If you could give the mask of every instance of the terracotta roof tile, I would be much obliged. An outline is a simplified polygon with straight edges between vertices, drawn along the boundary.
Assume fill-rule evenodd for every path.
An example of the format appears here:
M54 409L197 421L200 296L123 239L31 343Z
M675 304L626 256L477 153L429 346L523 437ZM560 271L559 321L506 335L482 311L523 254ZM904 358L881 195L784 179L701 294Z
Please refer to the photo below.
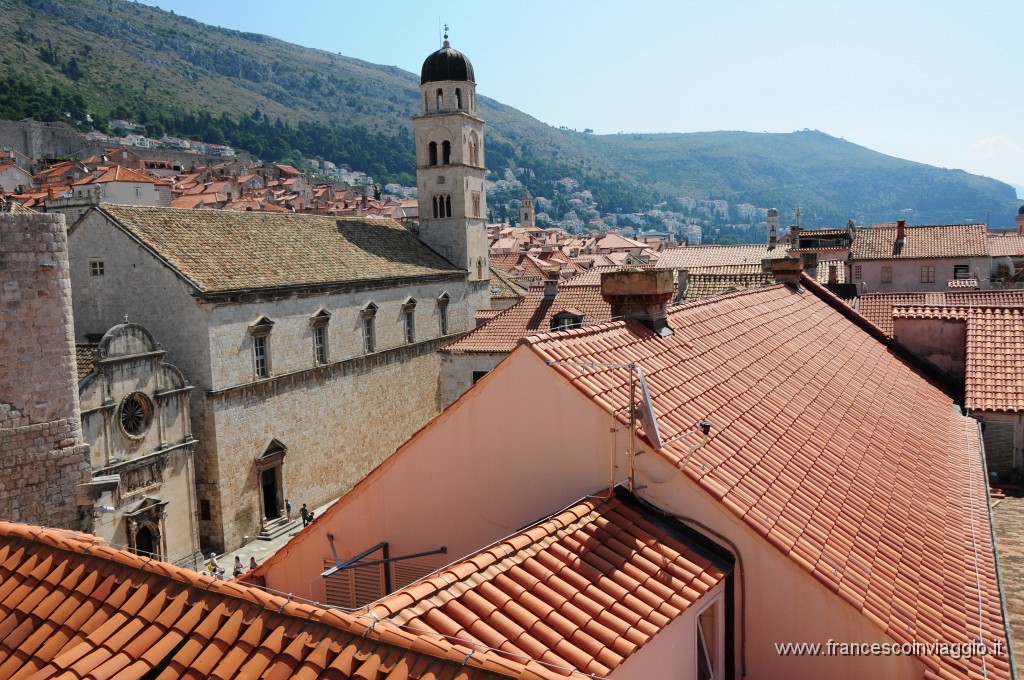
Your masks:
M643 368L664 438L689 428L702 417L714 423L710 441L691 459L684 473L775 547L896 640L934 641L925 628L941 625L942 639L963 644L977 638L979 624L985 641L1006 640L988 519L977 422L956 412L952 397L901 359L818 284L804 277L802 290L779 284L669 308L668 321L675 334L662 338L632 320L531 337L524 342L543 359L619 364L637 360ZM630 400L625 371L554 365L550 367L619 418ZM981 673L981 658L964 661L930 657L921 660L951 678ZM679 466L688 452L685 442L672 442L658 452ZM1009 677L1001 659L985 657L989 677Z
M887 259L947 258L958 257L983 257L989 255L987 227L983 224L967 225L907 226L905 230L905 244L897 249L897 229L893 227L879 227L855 230L850 249L852 260Z
M349 614L291 602L237 582L213 581L205 574L149 560L98 544L93 536L0 522L0 676L7 678L47 677L110 678L149 677L169 678L242 677L356 677L377 680L386 676L414 679L555 678L563 675L534 664L503 658L488 650L478 650L466 661L466 650L442 639L410 634L386 622L374 626Z
M967 327L966 370L966 406L973 410L1017 412L1024 411L1024 329L1024 307L1006 308L974 308L966 311Z
M880 329L887 335L891 336L893 331L892 318L893 308L898 306L939 307L947 306L968 308L978 306L1010 306L1024 304L1024 289L1009 289L1004 290L972 291L954 291L935 293L901 293L865 294L859 297L854 307L861 315Z
M500 313L458 340L446 346L444 352L474 352L509 353L523 337L539 332L550 331L552 317L563 311L573 309L583 313L583 324L611 319L611 306L601 298L600 286L571 285L571 281L559 285L558 294L553 300L544 299L543 286L532 286L524 299Z
M512 659L526 657L605 676L723 579L732 566L692 545L678 533L670 533L630 506L630 499L614 496L601 500L587 500L466 559L375 604L370 611L400 625L415 623L447 636L461 637L460 644L480 643L502 650Z
M202 292L215 292L442 275L456 275L460 270L443 259L404 228L392 220L371 217L342 218L302 214L278 214L259 211L239 212L212 210L190 210L102 204L98 210L121 228L143 243Z
M662 253L657 265L658 268L685 269L727 265L760 265L762 260L770 258L775 259L786 257L788 251L785 246L770 247L766 245L718 245L684 246L668 250Z
M988 239L990 256L995 257L1024 257L1024 235L1010 234L1012 235L1001 235L989 234Z

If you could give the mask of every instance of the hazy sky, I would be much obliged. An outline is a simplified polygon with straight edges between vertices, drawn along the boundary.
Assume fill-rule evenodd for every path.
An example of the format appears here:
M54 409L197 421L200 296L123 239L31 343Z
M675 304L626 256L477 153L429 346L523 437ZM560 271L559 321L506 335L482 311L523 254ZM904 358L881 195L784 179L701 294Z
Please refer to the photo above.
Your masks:
M424 58L439 46L438 22L449 24L451 44L472 59L479 92L553 125L605 133L731 130L789 132L805 128L816 129L887 154L942 167L958 168L1024 186L1024 0L685 0L618 2L591 0L446 1L424 2L313 0L285 4L277 0L145 0L149 4L217 26L270 35L288 41L418 73Z

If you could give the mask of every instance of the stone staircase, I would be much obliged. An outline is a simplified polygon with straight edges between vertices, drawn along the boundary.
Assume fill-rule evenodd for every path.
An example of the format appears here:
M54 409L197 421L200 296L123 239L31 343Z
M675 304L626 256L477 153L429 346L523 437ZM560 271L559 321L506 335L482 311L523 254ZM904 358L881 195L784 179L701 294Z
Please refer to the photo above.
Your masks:
M264 522L262 529L257 537L259 540L270 541L287 534L301 526L299 520L290 520L286 517L282 516L275 519Z

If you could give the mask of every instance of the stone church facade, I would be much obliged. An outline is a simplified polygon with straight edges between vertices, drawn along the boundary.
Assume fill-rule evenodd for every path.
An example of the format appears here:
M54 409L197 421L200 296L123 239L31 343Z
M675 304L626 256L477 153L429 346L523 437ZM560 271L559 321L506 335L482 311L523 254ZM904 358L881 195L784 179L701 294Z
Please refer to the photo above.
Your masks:
M166 352L145 328L135 323L121 323L108 330L97 345L79 345L79 394L83 435L91 450L92 480L81 489L92 503L95 524L93 533L116 545L166 561L194 563L199 553L194 453L196 442L191 433L188 404L193 388L176 367L163 361Z
M395 222L380 218L355 218L103 205L83 217L69 233L77 335L83 341L127 317L151 331L167 347L167 358L195 383L190 405L195 446L199 528L204 545L228 551L255 537L267 523L284 514L285 499L315 507L342 494L438 411L439 347L472 328L474 312L487 304L487 289L469 281L468 272L448 262Z

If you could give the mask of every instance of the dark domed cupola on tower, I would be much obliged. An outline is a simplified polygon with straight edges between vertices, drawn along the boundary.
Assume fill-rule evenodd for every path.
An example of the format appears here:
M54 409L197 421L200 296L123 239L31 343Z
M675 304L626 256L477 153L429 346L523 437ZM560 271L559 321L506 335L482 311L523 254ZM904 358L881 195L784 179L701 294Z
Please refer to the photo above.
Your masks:
M420 233L421 240L454 264L469 271L469 281L481 283L484 293L490 276L487 258L485 175L483 136L483 122L477 115L474 69L469 59L451 46L446 33L442 47L425 58L421 71L421 114L414 117Z

